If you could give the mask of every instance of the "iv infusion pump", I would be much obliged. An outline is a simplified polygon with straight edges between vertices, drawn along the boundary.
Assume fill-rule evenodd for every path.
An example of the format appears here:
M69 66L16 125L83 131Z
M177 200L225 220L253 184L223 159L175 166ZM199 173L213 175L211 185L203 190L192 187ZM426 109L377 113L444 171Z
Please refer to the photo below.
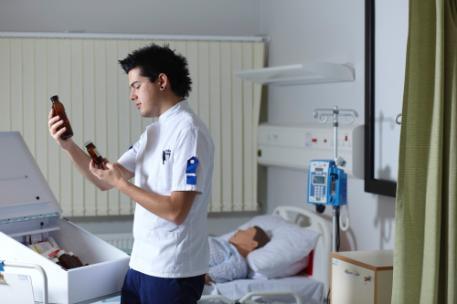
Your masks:
M312 160L309 165L308 182L308 202L314 204L338 206L347 204L347 176L344 170L340 169L333 160Z

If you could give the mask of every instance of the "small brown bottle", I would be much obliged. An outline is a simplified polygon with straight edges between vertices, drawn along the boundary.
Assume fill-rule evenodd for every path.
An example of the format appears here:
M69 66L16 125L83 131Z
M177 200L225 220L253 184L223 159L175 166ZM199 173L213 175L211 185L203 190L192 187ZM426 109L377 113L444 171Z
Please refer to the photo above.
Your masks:
M64 106L63 105L59 100L58 96L54 94L50 99L52 102L52 117L57 116L59 116L63 121L63 122L62 126L58 128L60 129L64 127L66 128L66 130L61 136L62 139L65 140L73 136L73 132L68 118L65 112Z
M66 252L62 250L61 249L57 255L58 260L58 264L65 268L66 269L70 269L79 267L83 266L83 265L80 259L71 252Z
M94 162L98 167L102 167L103 166L104 158L100 155L96 149L96 146L91 142L89 141L85 143L85 146L88 153Z

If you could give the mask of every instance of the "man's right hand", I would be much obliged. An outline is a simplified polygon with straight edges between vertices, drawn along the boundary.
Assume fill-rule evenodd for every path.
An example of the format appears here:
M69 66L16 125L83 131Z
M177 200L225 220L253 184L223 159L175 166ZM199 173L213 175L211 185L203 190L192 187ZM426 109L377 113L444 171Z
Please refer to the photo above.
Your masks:
M58 144L60 146L64 149L67 150L73 145L74 145L72 138L69 138L65 140L61 139L61 135L66 131L65 127L59 129L63 123L63 120L58 116L52 117L52 111L51 109L48 115L48 126L50 134Z

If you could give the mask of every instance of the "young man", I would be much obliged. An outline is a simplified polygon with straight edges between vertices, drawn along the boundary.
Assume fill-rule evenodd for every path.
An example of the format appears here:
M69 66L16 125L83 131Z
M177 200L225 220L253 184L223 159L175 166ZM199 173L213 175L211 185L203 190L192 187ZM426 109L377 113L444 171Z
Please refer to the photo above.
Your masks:
M161 47L153 44L133 52L119 62L128 76L131 98L142 117L158 117L157 121L148 126L135 144L121 156L117 163L106 162L103 168L97 168L91 160L71 139L65 140L59 139L64 130L59 128L63 121L57 117L49 119L50 134L68 154L79 170L100 189L107 190L114 187L128 196L136 203L133 232L135 239L128 272L123 285L121 299L121 303L176 304L196 303L202 293L205 274L208 270L209 251L207 237L207 209L212 179L214 147L207 128L193 112L185 99L192 87L186 59L166 47ZM127 181L134 176L134 184Z
M247 278L248 272L248 266L246 260L247 255L253 251L266 245L270 240L270 239L264 230L257 226L254 226L245 230L239 230L227 241L221 238L209 237L210 251L210 256L209 271L205 278L205 283L209 284L212 282L220 283L237 279Z

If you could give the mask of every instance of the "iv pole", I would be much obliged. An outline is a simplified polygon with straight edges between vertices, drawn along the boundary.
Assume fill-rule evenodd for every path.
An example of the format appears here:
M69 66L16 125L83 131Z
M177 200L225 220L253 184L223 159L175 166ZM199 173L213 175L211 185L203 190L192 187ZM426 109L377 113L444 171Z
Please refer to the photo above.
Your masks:
M344 118L349 121L348 124L350 124L354 122L358 116L357 111L350 109L339 109L336 105L332 108L319 108L315 109L313 113L313 117L318 120L322 123L327 123L332 118L333 134L333 154L334 160L337 166L344 167L346 162L342 157L338 156L338 136L339 118ZM332 215L332 251L334 252L339 251L339 245L340 210L340 206L333 206Z

